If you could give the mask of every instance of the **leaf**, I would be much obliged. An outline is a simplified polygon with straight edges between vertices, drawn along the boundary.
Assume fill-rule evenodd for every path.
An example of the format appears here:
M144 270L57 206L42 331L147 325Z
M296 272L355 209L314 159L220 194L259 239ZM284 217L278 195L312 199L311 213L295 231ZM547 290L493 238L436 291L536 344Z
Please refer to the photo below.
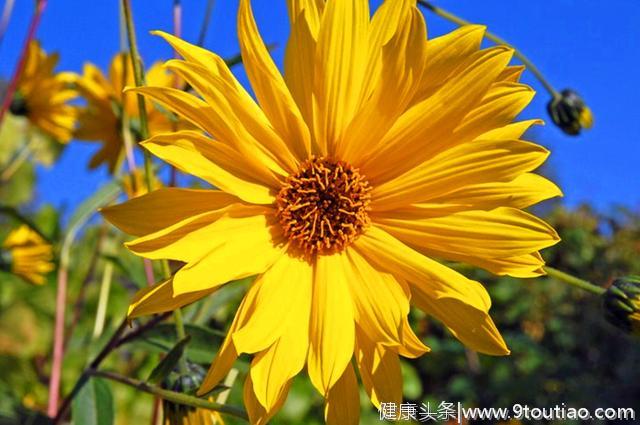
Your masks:
M148 382L158 385L174 370L183 355L185 348L189 342L191 337L188 334L186 337L178 342L152 371L148 379Z
M112 425L114 422L114 401L111 389L107 382L101 379L95 378L91 378L84 386L77 395L73 401L72 406L72 425Z
M210 363L214 357L225 334L211 330L205 327L189 324L185 324L185 331L190 337L190 342L185 351L188 358L195 363L206 364ZM170 323L163 323L146 332L141 340L146 347L161 352L169 352L176 338L175 325Z

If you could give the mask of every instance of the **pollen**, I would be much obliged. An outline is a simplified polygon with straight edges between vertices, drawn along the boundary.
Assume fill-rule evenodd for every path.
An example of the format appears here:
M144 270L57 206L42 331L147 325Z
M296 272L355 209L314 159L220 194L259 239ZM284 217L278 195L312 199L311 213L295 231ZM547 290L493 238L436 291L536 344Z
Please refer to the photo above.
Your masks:
M301 165L297 174L289 176L277 196L277 216L285 234L292 246L301 250L307 255L330 254L341 251L356 239L368 226L370 222L368 211L370 210L371 186L359 170L344 162L321 157L312 157Z

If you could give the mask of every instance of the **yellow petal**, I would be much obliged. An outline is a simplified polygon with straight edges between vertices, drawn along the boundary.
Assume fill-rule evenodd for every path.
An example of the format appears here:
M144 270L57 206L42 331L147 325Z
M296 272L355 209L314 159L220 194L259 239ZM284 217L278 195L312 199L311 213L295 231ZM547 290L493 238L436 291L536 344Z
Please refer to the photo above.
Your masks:
M370 149L372 144L381 140L397 119L402 114L413 97L424 68L426 40L426 28L423 16L417 8L409 6L411 2L403 1L401 5L396 2L386 2L382 7L390 8L394 6L405 10L399 18L397 30L385 44L378 47L380 51L371 54L381 56L380 77L370 90L363 105L347 129L344 138L345 142L337 147L337 156L352 163L357 163L361 156ZM376 34L376 21L374 17L372 34ZM389 102L389 95L393 96L394 102ZM381 20L387 20L384 16Z
M279 239L281 236L275 233L280 230L268 227L265 219L257 216L245 220L246 224L236 228L234 223L226 223L216 227L209 242L210 250L202 259L188 264L178 271L174 278L174 292L179 293L186 293L221 285L227 282L262 273L277 259L283 254L284 247Z
M326 396L333 385L339 380L353 355L355 335L355 329L353 303L349 289L348 275L346 268L349 267L344 253L340 253L329 256L318 256L315 269L310 327L310 342L308 360L308 371L311 381L321 394Z
M525 173L508 182L493 182L467 186L431 201L433 204L443 203L463 206L467 209L491 209L504 206L522 209L548 199L562 195L561 190L552 182L541 176L531 173Z
M455 129L451 137L463 141L470 140L481 134L493 129L502 127L512 122L516 117L530 102L535 94L535 91L530 87L523 84L508 82L500 82L494 84L476 107L463 118L462 123L459 127Z
M519 278L530 278L544 276L545 274L543 267L546 263L538 252L510 257L478 259L474 257L473 261L468 258L461 257L457 260L470 263L487 270L497 275L506 275Z
M491 354L507 354L508 350L488 313L491 302L486 290L477 282L468 279L449 268L418 253L379 228L373 226L353 244L369 261L409 282L412 294L412 303L417 299L421 300L417 306L428 307L428 311L450 328L461 341L475 350Z
M204 48L192 44L172 35L162 31L153 31L150 33L161 37L166 41L184 58L188 61L192 62L208 70L210 74L218 76L224 79L238 90L244 91L244 89L231 72L223 59L219 56Z
M211 294L217 290L217 288L209 289L175 296L173 292L173 280L170 279L142 289L136 293L128 309L128 318L131 319L142 316L161 313L174 310L194 302Z
M256 298L259 286L252 285L247 292L239 306L232 323L227 333L227 335L208 371L197 394L201 396L209 392L222 381L232 367L239 354L233 343L232 337L233 333L245 325L256 307Z
M294 288L285 300L288 306L273 312L273 316L269 320L274 320L278 315L285 316L283 330L280 332L281 336L266 350L258 354L253 360L250 372L254 386L254 392L260 404L270 411L278 404L278 395L291 379L301 371L306 361L309 342L309 325L312 279L312 268L302 260L297 260L300 264L296 265L298 272L286 276L280 275L280 280L289 279L293 281L292 287L298 284L299 288ZM249 327L252 323L248 323L240 332ZM263 330L267 332L264 325ZM260 305L257 310L259 313ZM263 303L267 300L259 302Z
M289 89L299 108L300 112L310 129L314 125L313 114L313 90L316 43L306 16L306 10L298 12L299 16L292 22L291 28L291 32L286 49L284 63L284 78ZM311 131L310 136L312 143L312 149L315 154L321 153L321 149L318 146L315 140L315 134Z
M199 260L206 254L218 247L227 243L227 238L233 238L233 231L246 232L248 227L250 231L268 228L267 219L264 214L269 212L268 208L238 204L231 204L218 209L205 212L192 217L188 217L174 224L138 238L125 244L131 251L146 258L155 259L169 259L187 262L193 262Z
M273 204L274 198L271 187L276 187L278 180L263 166L251 160L251 157L244 157L224 144L211 140L197 132L191 131L181 131L181 132L157 135L142 143L142 146L156 156L173 165L186 173L199 177L226 192L231 193L248 202L258 204Z
M255 353L266 349L279 338L283 339L285 347L292 350L292 355L297 345L286 347L286 343L291 343L292 339L289 333L298 331L296 336L302 341L306 340L308 332L307 324L304 335L300 335L300 325L306 321L308 324L312 285L312 268L305 260L285 255L280 256L267 271L258 278L254 284L259 287L256 307L245 325L233 335L233 341L239 352L250 353ZM276 356L287 355L274 349L271 355ZM304 364L305 348L299 368ZM254 378L254 382L261 383L261 381ZM298 365L288 365L295 369ZM294 375L297 371L293 375L287 376L286 380Z
M355 356L362 382L373 404L379 409L381 403L395 403L399 405L402 401L402 386L403 382L400 368L400 364L398 354L389 348L376 343L368 338L363 331L357 332L357 339Z
M520 139L527 130L533 125L543 125L544 121L537 119L522 121L509 124L502 127L490 130L482 134L477 137L478 140L499 140Z
M488 141L475 141L462 144L445 151L410 171L399 177L375 187L372 193L374 209L378 211L394 209L413 203L424 202L452 192L469 185L491 182L512 180L521 174L534 170L544 162L550 153L537 144L516 140Z
M290 381L284 386L278 394L276 403L269 409L265 408L258 400L255 393L251 375L249 373L245 381L243 394L244 396L244 404L247 410L250 424L255 425L263 425L268 423L272 417L282 406L286 400L291 385Z
M485 95L490 86L512 57L512 50L500 46L481 51L471 56L459 74L449 80L436 92L431 96L410 108L401 115L387 134L371 151L359 166L372 182L385 181L406 171L431 158L439 152L450 147L448 135L456 128L464 117Z
M107 220L124 232L136 236L140 236L155 232L177 223L185 219L208 211L217 210L241 201L234 196L220 191L171 188L162 188L152 192L132 199L122 204L103 208L100 211Z
M281 175L285 175L297 169L297 161L287 145L275 131L264 113L247 92L220 76L210 73L208 69L196 63L178 60L171 60L164 65L179 75L193 87L209 105L216 105L209 112L210 123L211 127L208 131L213 138L228 145L242 154L256 156L258 160L270 169Z
M305 20L307 20L314 38L316 37L320 26L320 22L325 4L325 0L287 0L288 9L291 26L295 26L301 16L305 16Z
M314 77L314 93L317 99L318 113L316 117L316 139L325 153L334 153L343 131L351 120L357 109L362 87L362 81L366 64L368 49L369 6L367 0L344 1L340 0L329 0L325 7L318 36Z
M394 217L392 212L389 216L376 216L375 221L376 225L382 228L408 245L420 248L428 255L451 259L451 255L463 256L467 258L502 258L528 254L553 245L559 241L559 237L553 228L533 215L514 208L501 207L489 211L481 210L464 211L441 217L408 220Z
M398 349L398 353L404 357L411 358L416 358L421 356L426 353L431 351L415 334L411 328L407 317L405 317L403 322L402 331L402 345Z
M458 67L464 64L468 57L479 50L486 28L485 26L477 25L465 25L445 35L432 39L428 40L426 57L425 70L421 81L419 85L419 90L414 99L414 103L420 102L432 94L455 72Z
M279 133L283 140L287 140L299 159L303 160L309 157L311 151L310 132L283 78L271 57L259 34L251 8L250 0L241 0L238 18L238 31L243 61L246 71L261 107L275 129Z
M468 347L475 351L490 355L502 356L510 353L500 333L489 315L479 310L469 308L464 301L452 298L445 298L435 299L425 292L419 289L417 285L412 285L412 299L416 306L427 313L432 315L445 324L452 334ZM487 297L485 289L475 281L467 290L468 292L477 291L479 297Z
M515 83L519 82L521 75L525 71L526 67L523 65L519 65L515 66L509 66L498 76L497 80L500 81L511 82Z
M374 269L356 250L347 250L347 256L351 264L347 271L349 276L349 286L355 307L354 314L356 322L369 338L380 343L396 346L401 344L402 323L409 312L409 290L405 283L401 283L390 274Z
M360 409L358 385L356 376L352 366L348 364L341 376L329 391L326 398L325 411L325 423L328 425L355 425L359 424L359 417Z

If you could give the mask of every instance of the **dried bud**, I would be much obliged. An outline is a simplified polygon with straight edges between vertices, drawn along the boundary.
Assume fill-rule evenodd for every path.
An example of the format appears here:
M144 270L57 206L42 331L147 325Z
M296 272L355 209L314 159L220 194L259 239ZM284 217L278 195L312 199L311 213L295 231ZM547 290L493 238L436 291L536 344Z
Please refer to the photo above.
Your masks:
M640 277L636 276L629 276L616 279L603 295L604 299L604 305L606 317L608 321L626 332L636 335L640 335Z
M29 111L26 99L18 91L14 95L9 107L9 111L14 115L19 116L26 116Z
M206 409L183 405L163 400L164 425L224 425L224 422L218 412ZM164 387L176 392L190 395L194 395L201 384L204 378L206 371L199 365L189 363L189 374L180 375L172 379L168 378L163 384Z
M593 124L593 116L591 111L582 98L574 91L569 89L564 89L558 96L551 99L547 106L548 112L555 124L565 133L571 135L578 135L582 129L590 129Z

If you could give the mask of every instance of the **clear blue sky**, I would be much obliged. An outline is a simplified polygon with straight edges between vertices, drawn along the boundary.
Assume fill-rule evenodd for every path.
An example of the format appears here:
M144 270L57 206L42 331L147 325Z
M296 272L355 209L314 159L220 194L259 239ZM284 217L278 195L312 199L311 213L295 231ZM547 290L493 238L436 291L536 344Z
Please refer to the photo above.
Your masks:
M640 66L640 37L638 26L640 19L640 0L557 0L544 2L531 0L442 0L434 2L473 22L488 25L489 29L517 46L534 61L557 89L571 87L579 91L595 113L595 128L577 138L564 135L550 123L534 131L533 137L552 151L549 166L565 193L565 201L571 206L586 200L604 211L619 203L640 211L640 119L638 73ZM61 55L60 70L79 71L85 61L94 62L104 69L119 46L118 0L99 1L55 0L49 2L38 35L47 51L58 50ZM96 146L72 141L55 167L39 170L38 202L72 206L88 196L107 179L104 170L89 173L85 167ZM164 42L148 34L151 29L172 30L171 0L132 0L140 47L146 63L169 57L173 54ZM205 46L224 56L231 56L238 51L235 28L237 0L218 0ZM253 5L262 34L268 42L276 42L280 46L274 53L276 60L282 64L283 48L289 31L284 0L254 0ZM6 39L0 48L0 75L9 76L20 49L34 0L17 2ZM184 37L191 42L196 40L207 0L183 0L184 16ZM521 117L542 117L548 121L545 106L549 96L528 73L523 80L538 89L538 95ZM425 11L430 36L441 35L455 26ZM236 69L237 75L246 83L242 69Z

